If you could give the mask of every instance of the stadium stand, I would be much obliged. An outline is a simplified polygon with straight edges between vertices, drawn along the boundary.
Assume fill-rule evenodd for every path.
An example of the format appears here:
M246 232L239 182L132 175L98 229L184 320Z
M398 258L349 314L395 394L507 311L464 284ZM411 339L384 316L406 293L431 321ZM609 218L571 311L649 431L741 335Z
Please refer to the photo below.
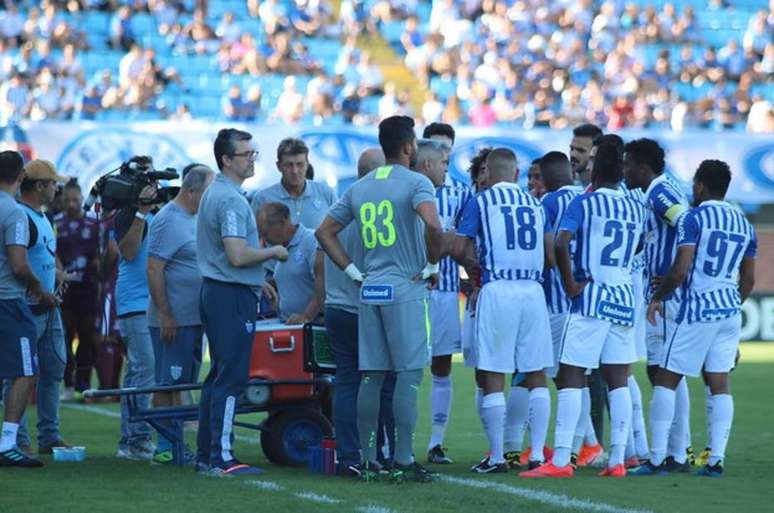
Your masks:
M613 128L633 127L696 128L765 131L770 128L774 98L774 13L764 0L640 0L624 1L466 0L342 0L337 8L324 0L263 0L94 2L6 2L0 17L0 124L20 120L66 119L129 120L198 118L287 123L366 123L397 112L413 114L427 122L442 120L458 124L564 128L587 120ZM412 106L406 94L385 78L360 43L368 33L382 36L426 89L424 103Z

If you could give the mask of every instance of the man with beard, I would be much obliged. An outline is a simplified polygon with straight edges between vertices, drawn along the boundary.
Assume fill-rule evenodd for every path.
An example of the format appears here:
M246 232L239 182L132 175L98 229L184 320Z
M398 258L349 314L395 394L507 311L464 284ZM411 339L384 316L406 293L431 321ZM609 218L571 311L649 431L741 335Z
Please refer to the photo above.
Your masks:
M596 138L602 135L602 130L594 124L584 124L577 127L573 130L573 137L570 146L570 160L577 182L585 188L591 183L591 169L588 164L593 143Z

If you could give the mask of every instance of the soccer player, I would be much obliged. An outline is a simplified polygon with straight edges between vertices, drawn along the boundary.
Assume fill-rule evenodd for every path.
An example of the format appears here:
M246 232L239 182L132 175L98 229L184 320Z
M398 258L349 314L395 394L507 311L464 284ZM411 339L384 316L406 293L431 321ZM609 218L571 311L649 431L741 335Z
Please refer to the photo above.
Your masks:
M57 299L45 290L30 268L27 258L27 247L29 240L29 221L22 207L15 202L14 197L24 177L22 156L17 152L4 150L0 155L0 355L0 379L11 381L4 399L4 416L0 441L0 466L42 467L44 463L26 455L16 446L19 424L36 381L37 367L37 332L34 317L24 297L28 293L42 304L49 308L57 307Z
M256 474L262 470L237 461L232 452L233 421L237 398L244 390L248 380L250 355L253 343L259 293L264 283L264 262L271 259L286 260L289 252L281 245L260 250L255 216L241 189L242 181L254 175L254 164L258 154L248 133L234 129L219 130L214 145L214 156L220 171L201 199L196 228L197 258L203 281L200 299L201 320L209 342L211 368L202 386L198 427L196 472L219 475Z
M731 173L727 163L716 160L705 160L699 165L693 180L694 208L680 220L677 238L677 255L663 281L653 294L647 312L649 322L655 323L656 313L665 311L664 299L682 285L685 292L678 322L661 357L661 364L655 379L653 399L651 403L650 422L652 442L650 460L631 474L638 475L664 475L667 470L664 462L670 429L675 413L676 389L684 376L699 376L703 370L712 393L711 434L711 454L709 462L698 471L698 475L716 477L723 475L723 461L733 418L733 402L729 387L729 373L735 364L741 328L741 306L753 289L757 242L753 227L739 209L724 201L731 179Z
M403 116L392 116L379 123L379 138L387 163L353 184L329 212L315 234L327 254L354 281L361 282L359 314L359 366L362 376L358 397L358 420L363 462L362 479L373 480L380 470L376 457L376 434L382 384L388 371L395 371L397 375L393 401L396 432L394 462L390 477L396 481L410 480L429 481L432 474L414 461L412 445L417 416L417 396L424 369L429 359L429 347L427 286L436 284L441 250L442 229L437 210L433 185L427 178L409 169L415 165L417 146L413 119ZM336 235L354 220L364 247L365 276L352 262Z
M459 313L459 265L449 256L445 256L440 262L439 285L430 294L430 318L432 345L432 359L431 414L432 422L431 433L428 449L428 463L448 464L453 462L444 452L443 443L452 403L452 381L450 376L452 367L452 355L461 351L461 327ZM463 209L470 196L469 190L465 186L445 185L450 147L439 141L423 139L418 144L416 170L427 177L435 188L436 201L443 229L447 232L452 231L457 227Z
M602 135L602 131L598 126L591 124L582 124L573 129L573 137L570 144L570 160L577 182L584 187L588 186L591 182L591 169L588 165L591 149L596 138Z
M520 473L524 477L572 477L575 471L570 464L573 439L579 424L586 370L600 366L608 386L611 418L611 449L607 467L600 476L625 476L624 457L632 414L631 399L627 384L630 364L636 360L633 336L634 304L631 277L631 261L642 233L644 208L618 188L622 173L621 154L614 145L605 144L598 148L593 169L593 191L577 196L570 204L561 221L556 243L556 256L565 292L573 301L561 343L558 382L559 391L555 433L555 448L552 461L533 470ZM570 243L575 238L574 266L571 262Z
M529 193L539 199L546 193L546 188L543 182L541 173L540 158L533 160L528 170L528 186L527 186Z
M336 437L336 449L339 475L356 477L360 476L360 446L357 429L357 399L360 376L358 369L358 317L359 289L357 284L332 262L326 254L324 261L325 324L330 336L336 365L336 389L333 401L333 420ZM357 268L363 268L363 245L355 224L351 224L337 235L346 252ZM358 177L362 178L373 170L384 165L385 161L382 149L370 148L360 155L358 162Z
M423 132L423 139L435 140L446 144L449 149L453 147L455 140L455 129L450 125L445 123L433 122L426 126Z
M481 417L490 446L489 456L471 469L477 473L497 473L509 471L504 452L504 428L506 417L506 404L504 392L504 376L517 370L524 374L529 393L531 456L536 464L541 463L550 413L550 400L544 370L552 365L551 348L546 336L550 329L548 314L539 281L545 268L552 265L552 236L539 201L515 184L518 174L516 155L507 148L498 148L489 153L486 162L490 189L475 196L465 208L454 250L455 259L465 262L470 275L481 274L483 283L476 307L477 329L475 346L477 365L484 394L481 403ZM475 240L479 241L479 263L471 263Z
M664 151L656 141L644 138L628 142L624 148L624 170L627 188L644 190L644 200L647 211L644 242L646 274L649 281L647 295L652 294L673 262L676 249L677 227L680 218L688 211L688 203L680 187L664 173L665 165ZM671 471L690 472L691 439L690 428L690 399L686 379L678 385L675 421L671 431L667 466ZM677 290L665 298L663 312L656 325L646 324L647 367L649 380L653 383L662 355L662 350L671 336L681 304L681 291Z

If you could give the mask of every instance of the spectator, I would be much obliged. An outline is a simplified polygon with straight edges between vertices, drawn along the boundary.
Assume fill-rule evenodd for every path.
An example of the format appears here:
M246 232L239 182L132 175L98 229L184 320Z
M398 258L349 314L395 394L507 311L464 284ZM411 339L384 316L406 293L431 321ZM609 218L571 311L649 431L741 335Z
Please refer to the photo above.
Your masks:
M215 31L206 23L204 11L200 9L195 10L193 19L183 30L183 34L190 42L189 47L192 47L195 53L202 54L215 51L219 45L217 40Z
M298 223L310 229L316 229L324 217L328 209L335 203L336 197L332 189L323 183L306 180L306 172L308 165L308 147L301 139L286 138L281 141L277 149L277 168L282 177L278 183L258 192L253 199L252 207L256 214L265 203L276 202L285 204L290 210L291 220L294 224Z
M170 117L170 119L180 121L190 121L193 117L188 104L184 103L179 103L176 108L174 112Z
M134 45L135 39L131 25L131 8L127 6L121 6L112 17L110 21L109 34L111 46L115 49L127 51Z
M55 119L59 118L63 110L62 99L63 101L62 89L54 83L54 79L50 73L41 76L38 87L34 90L32 95L33 99L30 115L30 119L37 121L48 119Z
M61 310L65 334L65 345L67 356L67 364L64 374L64 382L67 389L66 396L72 396L76 390L79 394L91 386L91 371L95 361L95 338L96 320L100 307L98 303L98 295L100 268L99 225L95 219L84 214L82 206L84 200L76 178L65 184L63 195L65 209L56 218L57 248L56 256L61 263L63 271L72 276L62 300ZM78 340L78 351L73 355L72 346L76 336Z
M241 27L234 19L233 12L227 11L223 15L221 21L217 27L215 32L218 38L220 38L227 46L237 42L240 38L243 32Z
M494 125L497 120L497 116L491 105L491 100L487 98L472 108L470 110L468 114L472 125L476 127L489 127Z
M9 80L0 85L0 124L4 125L11 121L16 121L24 117L28 116L31 106L31 96L29 90L20 73L14 71Z
M244 105L241 92L241 88L235 84L230 87L227 96L224 97L222 101L222 111L227 120L232 121L241 120L243 115L243 107Z
M12 41L18 46L22 41L22 34L24 27L24 17L20 14L16 5L13 2L6 4L6 9L0 16L0 35L3 39Z
M284 203L269 202L262 205L257 215L259 231L270 245L278 245L287 248L289 256L287 260L278 262L273 271L279 297L278 312L280 321L290 324L305 324L317 318L321 310L321 306L318 302L318 291L323 290L323 254L317 243L313 230L291 221L290 209Z
M242 107L242 120L248 122L257 122L261 114L261 107L263 98L262 87L258 84L254 84L248 89L247 96Z
M295 124L299 122L303 116L304 112L304 101L302 95L296 91L296 76L289 76L284 79L282 92L278 98L273 117L286 124Z
M147 278L151 300L148 305L148 325L156 359L155 376L157 385L174 385L197 383L202 359L202 327L199 304L202 280L197 261L196 240L196 223L199 206L202 196L214 177L212 170L202 165L188 166L177 197L160 210L149 230ZM173 461L172 442L160 433L153 461L157 463L169 463ZM183 404L180 393L154 394L154 406L171 406Z

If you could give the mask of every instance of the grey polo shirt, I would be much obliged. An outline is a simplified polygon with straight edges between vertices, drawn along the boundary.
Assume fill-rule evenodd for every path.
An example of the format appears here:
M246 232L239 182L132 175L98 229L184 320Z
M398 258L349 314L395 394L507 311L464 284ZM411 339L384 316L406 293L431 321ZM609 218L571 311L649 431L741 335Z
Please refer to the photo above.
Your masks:
M354 314L358 314L359 296L359 288L326 254L324 271L325 285L325 306L345 311ZM355 225L351 223L338 234L338 238L347 254L358 269L364 272L363 256L364 250L362 241Z
M314 281L315 276L314 271L316 254L319 247L313 231L298 224L297 230L287 247L288 253L288 259L284 262L278 261L275 266L274 275L280 297L279 306L279 319L285 321L293 314L302 314L315 294Z
M0 300L19 299L25 298L26 292L26 285L18 280L13 273L8 258L7 246L20 246L27 247L29 240L29 221L26 213L13 197L4 191L0 191Z
M259 240L254 213L246 199L242 190L235 182L219 173L204 193L199 209L196 236L196 245L199 269L203 277L225 282L247 285L257 290L264 282L264 272L263 265L240 268L236 268L229 263L225 250L223 239L231 237L245 239L249 247L259 249Z
M201 324L199 305L202 280L197 260L196 245L196 216L178 205L173 201L164 206L154 218L150 226L148 236L148 255L165 262L163 273L167 299L177 326L196 326ZM148 324L152 327L159 327L158 310L151 296L148 307Z
M285 204L290 210L292 223L302 225L313 230L317 228L325 217L329 209L336 201L336 196L333 190L324 183L306 180L305 188L301 196L297 198L293 197L286 191L281 182L259 191L253 196L252 207L256 214L263 204L270 202L277 202Z

